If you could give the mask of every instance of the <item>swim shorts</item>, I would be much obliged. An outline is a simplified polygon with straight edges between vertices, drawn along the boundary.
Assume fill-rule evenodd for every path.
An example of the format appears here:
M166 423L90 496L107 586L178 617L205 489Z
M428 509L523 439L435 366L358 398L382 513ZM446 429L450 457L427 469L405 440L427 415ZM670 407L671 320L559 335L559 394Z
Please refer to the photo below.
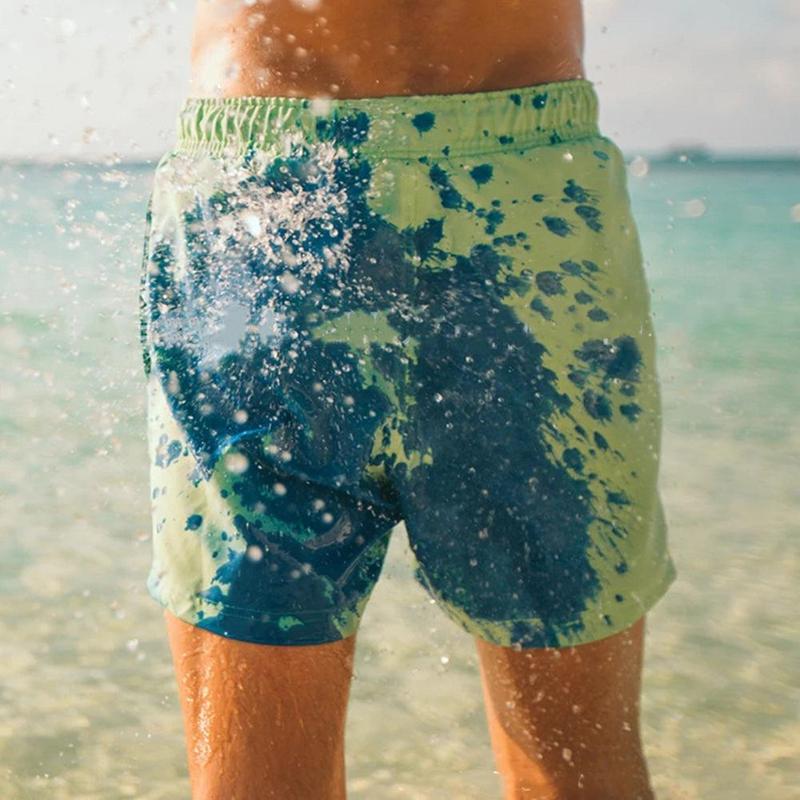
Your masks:
M342 99L279 98L189 99L180 115L177 145L155 169L140 291L141 333L148 394L154 561L147 581L150 594L179 619L233 639L279 645L321 644L353 635L381 570L392 528L405 522L416 577L447 615L472 634L504 647L571 646L607 637L631 625L655 604L675 577L658 485L662 411L648 292L621 151L598 131L596 93L591 82L578 80L482 93Z

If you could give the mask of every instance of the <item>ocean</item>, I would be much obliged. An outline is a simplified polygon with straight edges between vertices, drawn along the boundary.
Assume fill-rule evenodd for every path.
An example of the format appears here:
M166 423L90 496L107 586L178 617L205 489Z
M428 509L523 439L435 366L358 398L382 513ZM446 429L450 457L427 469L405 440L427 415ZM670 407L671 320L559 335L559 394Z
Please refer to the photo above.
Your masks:
M0 492L4 501L0 574L0 798L179 800L188 796L180 714L160 611L144 590L150 555L143 374L139 352L136 298L151 165L114 163L90 166L0 165ZM630 184L650 281L664 409L661 487L679 579L649 617L643 700L643 737L658 800L788 800L800 797L800 592L800 482L800 162L663 163L636 159L631 166ZM412 579L403 528L397 528L384 572L361 626L347 733L348 786L351 800L490 800L501 796L484 721L474 642L445 618Z

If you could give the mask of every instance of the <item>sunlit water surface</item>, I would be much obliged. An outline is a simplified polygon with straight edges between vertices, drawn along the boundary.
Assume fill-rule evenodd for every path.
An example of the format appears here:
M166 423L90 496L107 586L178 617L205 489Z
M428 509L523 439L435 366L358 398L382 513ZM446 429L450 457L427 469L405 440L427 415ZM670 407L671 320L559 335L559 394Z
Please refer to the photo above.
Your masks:
M159 611L143 587L150 557L143 379L138 349L136 290L150 168L118 166L56 168L0 166L0 434L2 438L3 553L0 569L0 798L173 799L188 797L179 708ZM654 167L631 185L647 258L658 343L665 412L662 488L680 578L649 618L643 714L645 745L659 800L780 800L800 797L800 667L797 614L800 559L797 546L800 365L800 171L797 166L710 168L685 164ZM403 529L397 528L384 574L361 627L347 741L350 798L489 799L501 796L485 728L473 642L442 615L411 578Z

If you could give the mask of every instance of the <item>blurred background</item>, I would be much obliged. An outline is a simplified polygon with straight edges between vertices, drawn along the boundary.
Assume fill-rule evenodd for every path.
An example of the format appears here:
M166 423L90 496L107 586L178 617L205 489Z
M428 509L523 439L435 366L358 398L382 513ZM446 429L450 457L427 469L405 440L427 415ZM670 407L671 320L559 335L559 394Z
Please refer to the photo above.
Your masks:
M171 145L176 112L187 90L192 1L3 0L0 57L0 424L3 559L0 565L0 797L175 800L188 796L179 708L160 613L144 588L150 553L143 375L138 346L137 283L152 162ZM645 747L659 800L789 800L800 797L800 647L798 643L800 386L800 0L675 0L667 5L620 0L587 0L587 69L601 96L601 126L625 151L651 288L665 416L661 485L679 579L649 618L643 713ZM349 791L353 800L388 798L488 800L501 795L485 728L473 641L449 623L411 578L404 530L397 528L387 566L362 624L348 728Z

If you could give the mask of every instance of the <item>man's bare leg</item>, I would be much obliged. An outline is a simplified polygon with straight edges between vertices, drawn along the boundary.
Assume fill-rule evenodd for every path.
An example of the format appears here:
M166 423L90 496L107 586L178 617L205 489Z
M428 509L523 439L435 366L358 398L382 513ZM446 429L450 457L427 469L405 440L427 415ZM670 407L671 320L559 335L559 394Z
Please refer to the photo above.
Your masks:
M489 728L497 765L505 784L506 800L654 800L640 739L639 716L645 618L628 629L600 641L565 649L525 649L518 651L477 640Z
M182 706L193 800L310 800L343 800L345 796L344 734L356 636L334 643L310 646L268 646L232 640L188 624L165 611L166 621Z

